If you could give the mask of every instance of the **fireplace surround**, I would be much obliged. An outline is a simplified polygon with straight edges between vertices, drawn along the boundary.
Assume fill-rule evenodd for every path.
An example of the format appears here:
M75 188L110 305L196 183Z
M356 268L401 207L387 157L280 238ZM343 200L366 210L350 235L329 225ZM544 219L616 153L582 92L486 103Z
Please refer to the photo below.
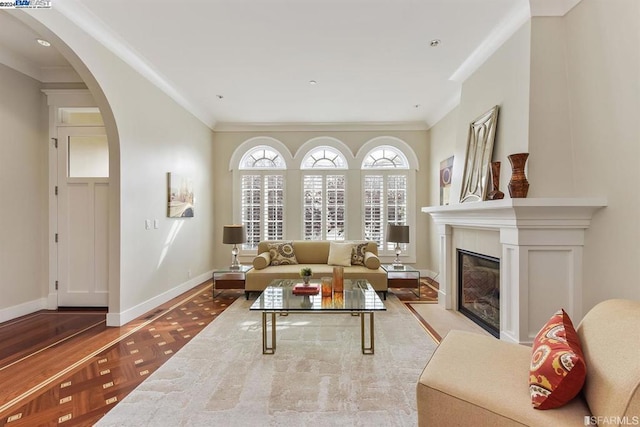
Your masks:
M583 316L582 299L582 256L585 230L589 228L593 212L607 205L606 198L528 198L523 199L508 199L427 207L421 208L422 212L430 214L437 228L440 244L439 276L440 280L439 303L446 309L457 310L456 275L457 271L456 248L453 242L454 229L466 229L496 232L499 237L500 263L500 339L521 344L531 344L540 328L558 308L563 308L577 324Z

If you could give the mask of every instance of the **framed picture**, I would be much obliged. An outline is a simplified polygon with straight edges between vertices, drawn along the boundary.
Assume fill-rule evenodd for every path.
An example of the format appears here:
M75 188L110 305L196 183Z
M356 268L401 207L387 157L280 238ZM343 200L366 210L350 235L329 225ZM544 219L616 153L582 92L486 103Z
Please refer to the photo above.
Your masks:
M440 162L440 205L449 205L450 201L450 192L452 173L452 169L454 158L454 156L452 156Z
M497 124L498 110L498 106L496 105L470 123L467 148L461 192L460 201L462 203L472 201L482 201L486 199L490 175L490 167Z
M172 218L189 217L194 217L194 202L193 181L190 177L168 172L168 217Z

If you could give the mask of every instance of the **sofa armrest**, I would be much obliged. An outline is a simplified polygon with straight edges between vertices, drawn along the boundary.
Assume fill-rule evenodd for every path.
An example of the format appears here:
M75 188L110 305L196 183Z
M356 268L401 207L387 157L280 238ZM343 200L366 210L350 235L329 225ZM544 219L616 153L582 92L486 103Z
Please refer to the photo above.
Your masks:
M381 266L380 260L377 255L374 254L370 252L365 252L364 260L364 264L367 268L372 269L377 269Z
M256 270L260 270L265 268L269 266L271 261L270 254L269 252L262 252L255 257L253 261L253 266Z

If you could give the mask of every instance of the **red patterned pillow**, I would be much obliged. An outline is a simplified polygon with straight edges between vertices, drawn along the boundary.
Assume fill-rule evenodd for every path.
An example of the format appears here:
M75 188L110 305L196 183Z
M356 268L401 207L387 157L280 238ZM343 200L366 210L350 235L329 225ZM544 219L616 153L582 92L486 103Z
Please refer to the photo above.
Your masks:
M529 383L529 387L533 406L537 409L548 409L557 408L567 403L579 393L585 381L586 369L584 358L578 336L569 317L564 310L558 310L538 333L533 344Z

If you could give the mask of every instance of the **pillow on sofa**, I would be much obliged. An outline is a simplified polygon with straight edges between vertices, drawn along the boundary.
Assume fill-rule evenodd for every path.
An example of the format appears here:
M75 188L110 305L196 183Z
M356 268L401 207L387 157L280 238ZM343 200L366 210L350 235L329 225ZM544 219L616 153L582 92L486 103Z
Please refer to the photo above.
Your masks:
M377 269L381 266L380 260L378 256L371 252L366 252L365 255L364 264L367 268L372 269Z
M270 258L270 265L291 265L298 264L295 254L292 241L286 241L288 242L269 243L268 246Z
M253 263L253 267L257 270L263 269L270 265L271 260L270 253L268 252L263 252L254 258Z
M346 267L351 266L351 259L353 247L353 243L344 243L330 242L330 246L328 260L328 265L344 266Z
M351 258L351 265L364 265L366 249L368 246L368 241L363 243L355 243L353 246Z
M553 315L536 336L533 344L530 370L529 385L532 403L535 409L550 409L557 408L567 403L579 393L585 381L586 369L584 358L578 336L569 317L564 310L560 310Z

